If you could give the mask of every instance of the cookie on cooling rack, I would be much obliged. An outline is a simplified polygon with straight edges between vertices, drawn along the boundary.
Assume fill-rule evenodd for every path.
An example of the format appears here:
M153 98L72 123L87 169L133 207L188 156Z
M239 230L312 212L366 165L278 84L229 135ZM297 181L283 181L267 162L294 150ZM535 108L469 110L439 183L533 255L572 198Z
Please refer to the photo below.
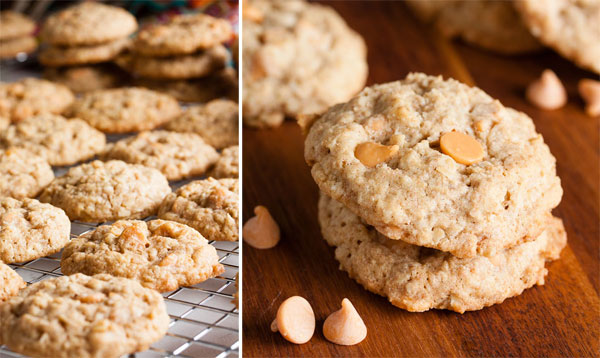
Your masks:
M218 160L213 168L208 175L217 179L224 178L239 178L239 146L235 145L227 148L222 151Z
M36 197L40 192L44 188L54 179L54 174L51 167L43 156L36 155L25 149L19 148L12 148L5 150L0 150L0 196L6 196L20 199L30 197Z
M0 263L0 303L17 294L20 289L26 286L26 284L19 274L14 271L7 265L1 262Z

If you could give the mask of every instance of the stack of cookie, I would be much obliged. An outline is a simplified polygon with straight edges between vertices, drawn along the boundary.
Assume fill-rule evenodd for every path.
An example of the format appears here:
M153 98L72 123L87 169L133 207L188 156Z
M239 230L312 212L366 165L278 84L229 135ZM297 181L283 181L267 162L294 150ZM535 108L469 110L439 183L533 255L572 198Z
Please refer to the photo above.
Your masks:
M27 17L19 13L11 11L2 11L0 14L0 59L17 57L16 56L22 53L28 54L34 51L37 47L37 42L33 34L35 27L35 23Z
M325 240L336 248L335 255L342 269L369 290L388 297L392 304L410 311L423 311L435 308L461 312L478 309L501 302L536 284L543 284L547 271L544 262L557 258L567 241L562 221L549 212L561 202L562 190L555 168L555 160L528 115L502 105L481 90L455 81L421 74L409 74L405 80L369 87L348 102L334 106L324 114L307 119L302 123L307 134L305 145L305 158L320 189L319 220Z
M228 21L203 14L174 16L167 23L148 26L140 31L134 41L131 51L118 57L116 62L119 66L128 71L137 78L145 79L144 84L153 87L152 82L164 86L164 80L171 81L175 84L193 79L205 78L216 75L225 68L230 57L227 49L222 45L233 36L233 30Z
M123 51L130 45L129 35L137 30L137 22L134 16L120 8L96 2L84 2L51 15L45 22L41 31L41 36L46 45L39 55L39 63L52 68L45 71L45 77L69 85L75 92L84 92L97 89L117 86L123 75L114 72L119 70L108 63Z

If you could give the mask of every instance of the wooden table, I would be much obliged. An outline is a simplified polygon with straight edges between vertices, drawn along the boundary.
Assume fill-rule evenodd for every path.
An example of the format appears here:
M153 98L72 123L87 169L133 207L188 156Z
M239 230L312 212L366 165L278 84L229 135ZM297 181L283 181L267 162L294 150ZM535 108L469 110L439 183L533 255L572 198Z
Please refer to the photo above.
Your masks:
M565 221L569 242L559 260L548 265L549 273L544 286L528 289L520 296L480 311L461 314L436 310L423 313L411 313L394 307L384 298L368 292L339 270L332 249L322 240L317 220L317 188L303 159L303 138L297 125L291 121L274 130L244 130L243 177L244 221L252 216L253 206L260 204L267 206L281 227L282 239L276 249L258 250L243 245L243 353L244 357L308 356L600 356L599 340L600 310L598 291L600 287L599 200L599 120L585 116L576 89L577 80L584 77L593 77L550 51L533 55L513 57L501 57L458 43L449 43L430 32L413 18L403 4L391 2L365 4L357 2L332 2L334 6L352 27L364 36L369 47L370 84L402 79L411 71L445 75L478 86L506 105L528 113L556 157L564 191L562 204L553 212ZM311 341L303 345L293 345L268 329L280 303L291 295L302 295L311 303L317 318L317 329ZM322 324L327 315L338 309L344 296L352 301L368 327L368 336L361 344L349 347L335 345L325 340L322 333ZM524 100L524 88L547 67L553 69L565 83L571 101L562 109L548 113L532 107Z

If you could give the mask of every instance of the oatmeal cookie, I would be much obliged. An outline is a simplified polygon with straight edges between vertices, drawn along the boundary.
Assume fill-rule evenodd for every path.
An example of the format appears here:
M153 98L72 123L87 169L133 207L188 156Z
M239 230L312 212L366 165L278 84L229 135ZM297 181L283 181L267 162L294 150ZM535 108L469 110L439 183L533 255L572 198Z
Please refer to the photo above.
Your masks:
M8 10L0 12L0 41L3 41L30 36L35 31L35 22L28 17L20 13Z
M128 82L129 78L128 74L117 66L113 64L98 64L94 65L87 65L81 66L53 68L49 67L44 69L43 75L45 79L65 85L74 92L79 93L91 92L92 91L113 88L123 86Z
M209 176L219 179L220 178L239 178L239 146L235 145L227 148L222 151L218 160L213 168L209 173Z
M169 317L162 296L156 291L143 287L135 281L103 274L92 276L77 274L52 278L32 284L7 300L0 308L0 344L5 344L12 350L22 354L41 357L115 358L132 353L145 350L153 343L163 337L169 326Z
M4 83L0 82L0 116L9 118L13 121L18 121L34 115L45 113L51 113L60 114L74 101L74 94L65 86L41 79L31 78L26 78L19 81L11 83Z
M37 49L37 42L35 38L31 36L27 36L9 40L0 41L0 58L11 58L16 56L20 53L25 53L29 54L33 52Z
M149 56L167 56L191 54L200 50L207 49L228 41L233 36L233 30L228 20L216 18L205 14L182 15L171 18L166 24L158 24L142 29L136 38L134 44L134 51L142 55Z
M177 117L180 113L181 109L178 103L173 97L143 88L131 87L96 91L85 94L72 105L68 112L71 117L81 118L97 129L109 133L123 133L150 130Z
M71 47L65 47L53 46L43 49L39 54L38 59L41 64L52 67L80 65L97 63L109 61L115 58L130 45L130 41L127 37L106 43L85 46Z
M111 225L104 225L71 241L63 251L61 262L61 272L68 275L79 272L90 275L101 273L106 273L120 277L126 277L138 281L142 286L163 292L172 291L181 286L190 286L216 276L224 272L215 248L195 230L185 225L168 221L154 220L149 222L139 221L118 221Z
M219 179L209 178L204 180L194 181L180 188L175 192L168 195L160 206L158 215L161 219L174 221L186 224L197 230L208 240L229 241L238 241L238 206L239 184L238 179Z
M26 150L21 148L12 148L5 150L0 150L0 196L7 196L19 199L31 197L36 197L42 189L46 187L54 178L54 174L51 167L45 159Z
M469 87L455 80L413 73L403 80L369 87L347 103L336 105L313 122L305 141L305 158L311 167L312 176L323 192L340 202L388 237L448 252L460 257L493 256L498 251L539 235L541 218L561 201L562 193L560 181L556 174L555 159L529 117L523 113L507 108L476 87ZM469 165L463 164L445 153L439 141L442 135L455 131L480 149L482 159ZM386 151L365 159L379 159L374 162L359 159L364 146Z
M522 0L515 2L515 6L529 29L541 42L557 51L563 56L575 62L577 65L600 74L600 1L594 0Z
M91 158L104 149L106 142L106 136L80 119L67 119L59 115L46 114L27 118L11 126L0 134L0 148L18 147L26 149L37 155L44 157L51 165L61 166L74 164Z
M209 145L198 135L191 133L178 133L158 130L149 132L143 132L135 136L126 138L110 144L102 156L103 159L118 159L130 163L142 165L160 170L169 180L177 180L189 177L201 175L218 160L219 156L215 149Z
M69 242L71 225L69 219L63 210L48 204L41 203L34 199L17 200L9 197L0 197L0 261L7 263L25 262L53 254L61 250Z
M82 2L64 10L51 15L47 19L43 25L40 34L43 40L55 46L71 46L94 45L108 42L127 37L137 30L137 22L134 16L122 8L103 4L99 2Z
M21 277L21 276L4 263L0 262L0 303L6 300L10 297L16 295L20 289L24 288L26 285L25 281Z
M191 132L200 135L209 144L218 149L238 144L238 104L234 101L222 99L217 99L202 105L192 106L188 107L180 117L166 124L164 129L180 132Z
M295 117L300 114L322 113L331 105L348 100L364 87L367 77L366 47L362 38L347 26L343 19L330 7L298 0L283 1L251 0L244 3L246 11L252 10L253 16L246 15L243 22L242 42L243 90L243 118L246 125L257 127L278 126L286 116Z
M339 203L321 194L319 205L319 220L323 236L329 245L336 247L335 254L342 270L370 291L387 297L393 305L414 312L426 311L430 309L446 309L462 313L466 311L478 310L491 305L503 302L507 298L519 295L526 289L535 285L543 285L548 271L544 266L547 261L557 259L566 244L566 234L561 220L548 214L541 235L531 241L517 245L509 249L501 250L491 257L478 256L471 258L459 258L437 250L408 244L402 241L388 239Z
M138 219L146 217L155 213L163 198L171 192L167 179L157 170L140 165L128 164L122 161L114 160L103 162L97 160L70 169L65 175L54 180L40 195L40 201L49 203L63 209L71 220L77 220L87 222L100 222L113 221L121 219Z

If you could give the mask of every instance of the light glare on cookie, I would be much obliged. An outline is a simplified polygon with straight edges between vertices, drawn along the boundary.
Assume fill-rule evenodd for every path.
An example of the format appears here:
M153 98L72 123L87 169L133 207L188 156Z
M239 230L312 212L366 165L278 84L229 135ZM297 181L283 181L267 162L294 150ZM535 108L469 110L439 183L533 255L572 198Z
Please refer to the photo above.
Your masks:
M365 165L369 167L373 167L378 164L386 161L399 150L399 145L394 145L388 146L372 142L365 142L367 143L362 143L356 146L355 151L355 157Z
M323 325L323 335L331 342L341 345L354 345L359 343L365 339L367 335L367 328L362 319L350 301L346 298L343 299L341 309L328 316Z
M302 344L308 342L312 337L314 333L316 323L314 313L311 306L307 300L299 296L292 296L284 301L279 307L276 318L271 325L271 330L275 332L279 331L282 336L287 340L296 344Z
M457 163L468 165L475 163L483 159L484 153L483 149L480 143L471 136L459 132L454 131L445 133L440 137L440 146L443 153L448 155L454 159Z

